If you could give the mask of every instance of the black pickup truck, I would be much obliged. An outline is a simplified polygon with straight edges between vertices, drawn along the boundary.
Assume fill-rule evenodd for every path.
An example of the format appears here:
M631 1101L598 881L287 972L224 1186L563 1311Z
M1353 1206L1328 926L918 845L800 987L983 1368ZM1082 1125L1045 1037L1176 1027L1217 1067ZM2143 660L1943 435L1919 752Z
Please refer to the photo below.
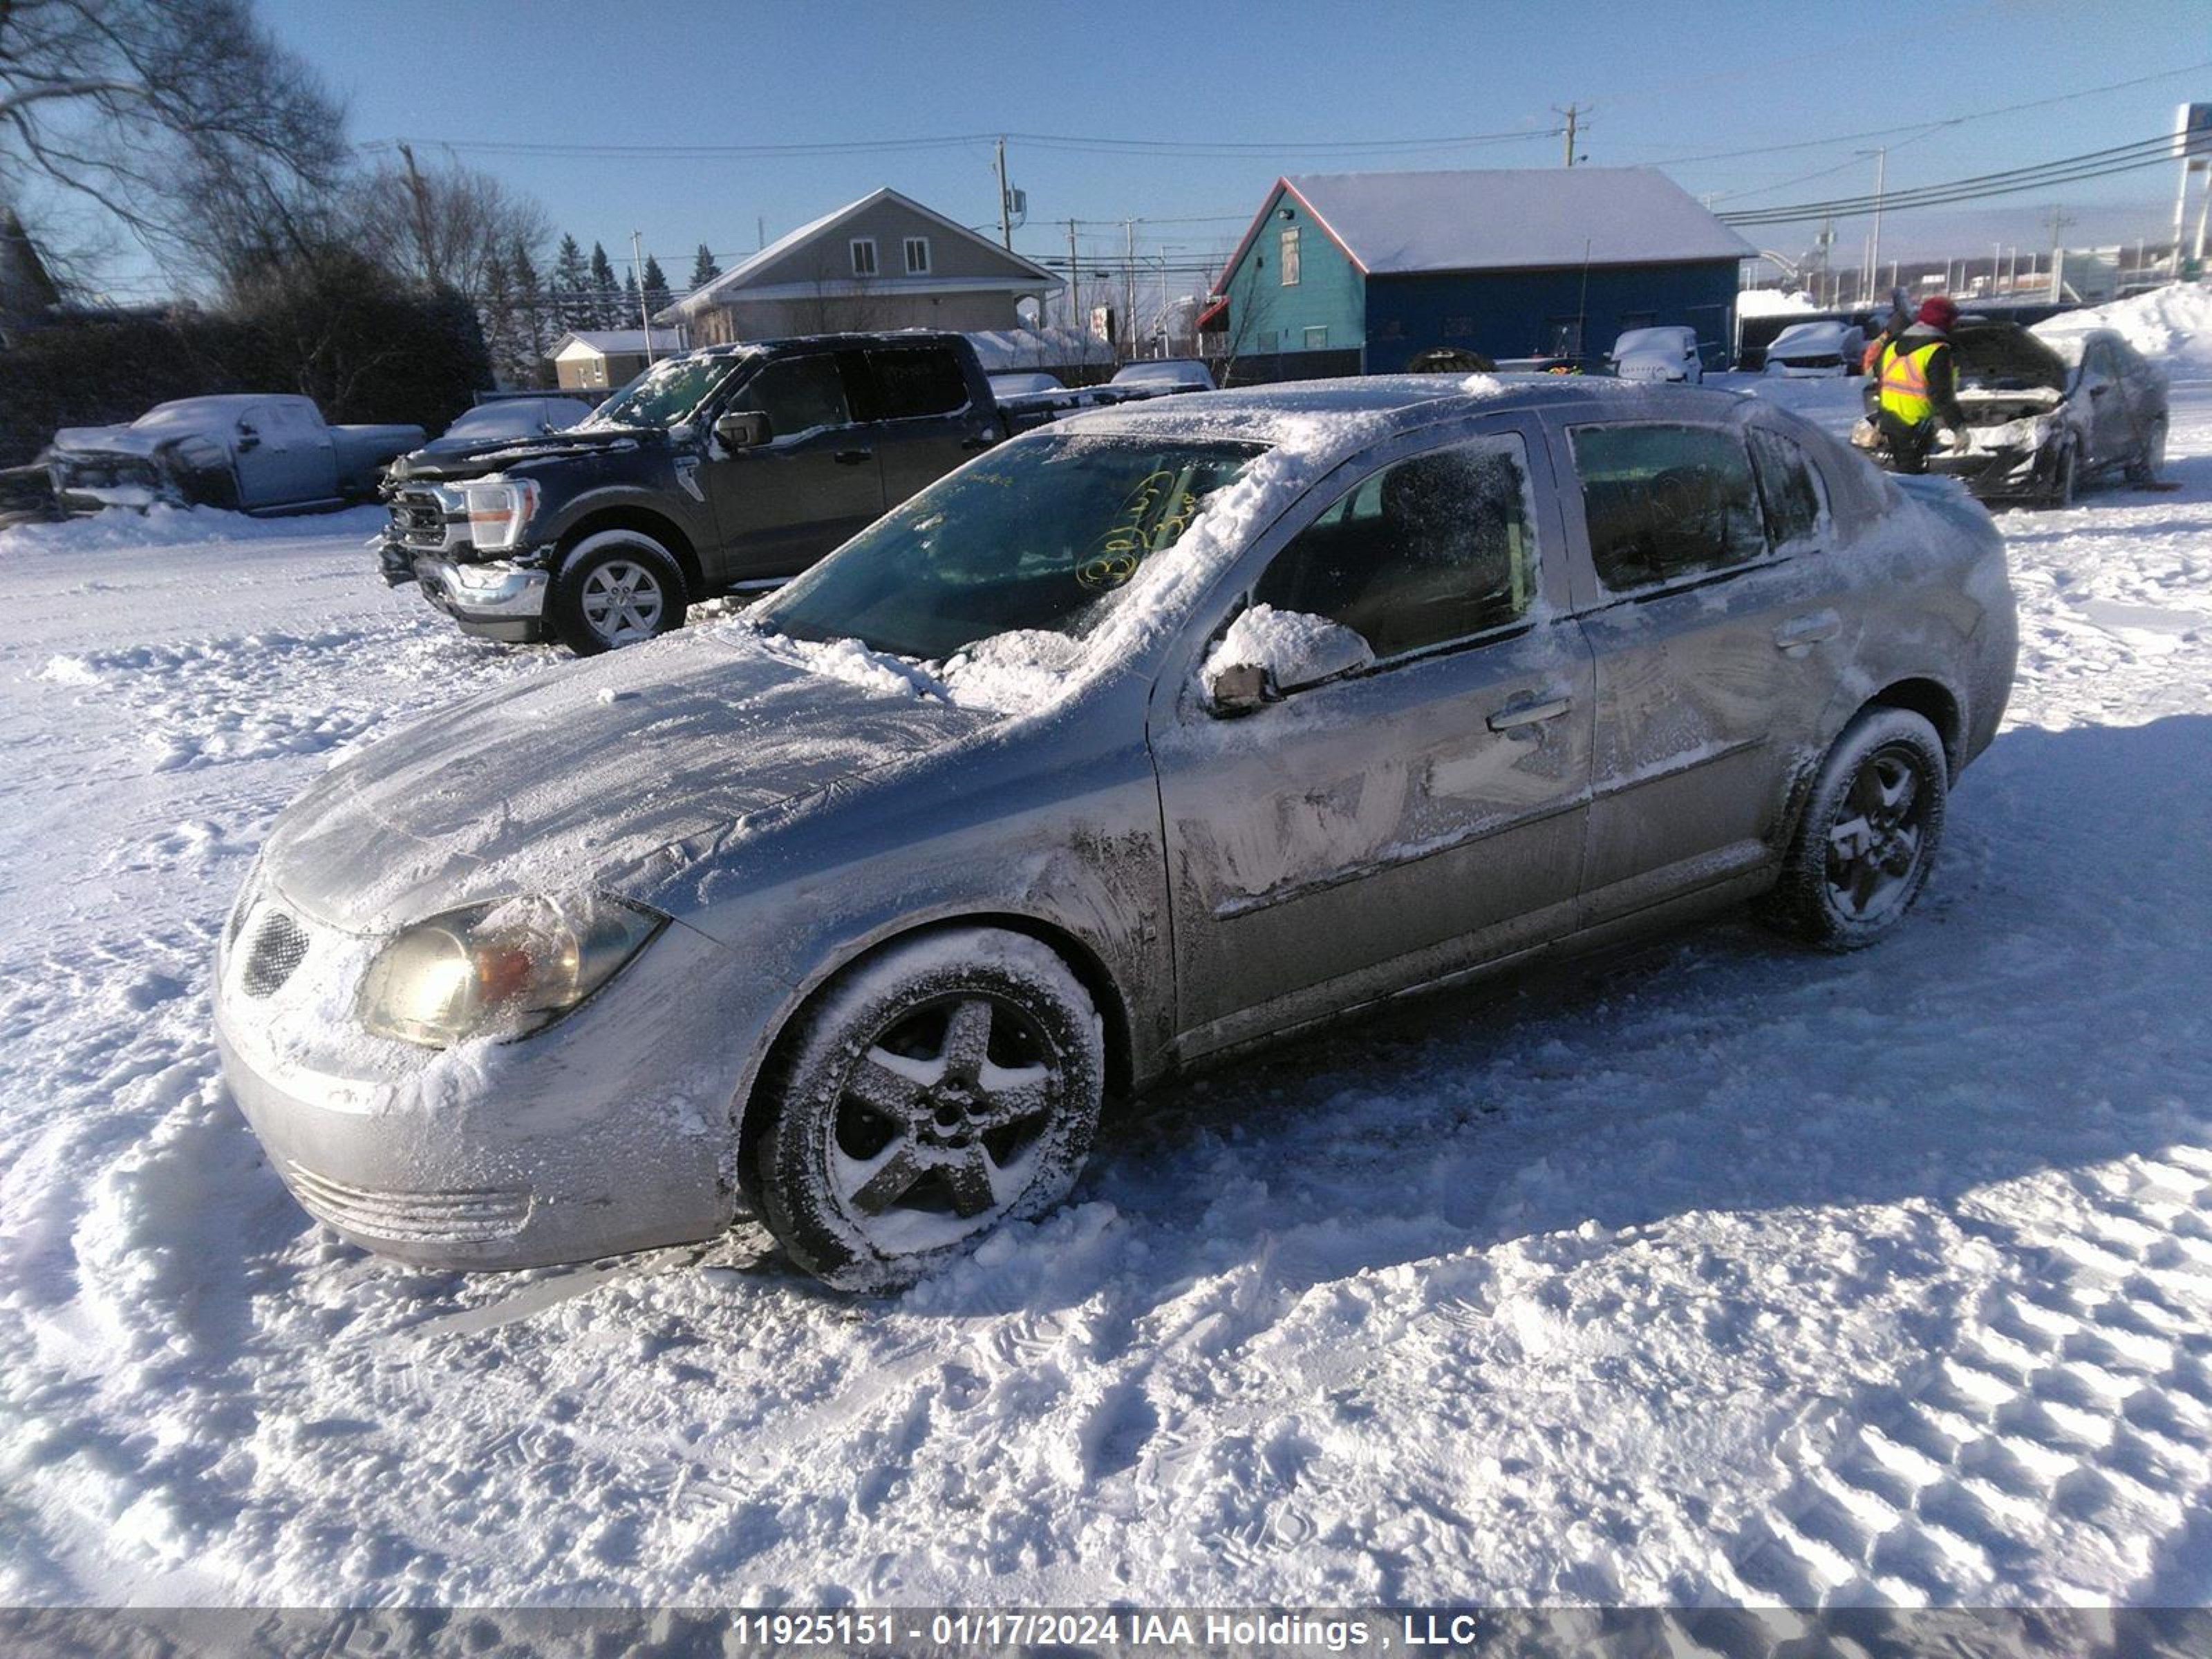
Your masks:
M809 337L702 349L659 362L573 428L447 453L415 452L391 467L383 491L392 517L379 548L388 581L419 580L427 598L471 634L520 643L555 638L582 654L627 645L678 627L691 600L797 574L889 509L1007 434L1008 427L969 343L957 334L913 333Z

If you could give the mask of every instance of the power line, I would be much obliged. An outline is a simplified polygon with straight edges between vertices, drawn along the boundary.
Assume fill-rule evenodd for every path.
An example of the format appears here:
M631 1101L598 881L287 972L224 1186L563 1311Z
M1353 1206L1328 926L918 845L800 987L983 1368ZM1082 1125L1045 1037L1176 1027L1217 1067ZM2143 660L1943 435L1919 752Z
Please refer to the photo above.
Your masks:
M2163 134L2153 138L2021 167L1902 191L1744 210L1717 216L1730 225L1752 226L1795 222L1814 218L1850 216L1872 210L1878 199L1885 211L1954 204L2045 188L2057 184L2112 176L2171 162L2176 149L2172 134Z

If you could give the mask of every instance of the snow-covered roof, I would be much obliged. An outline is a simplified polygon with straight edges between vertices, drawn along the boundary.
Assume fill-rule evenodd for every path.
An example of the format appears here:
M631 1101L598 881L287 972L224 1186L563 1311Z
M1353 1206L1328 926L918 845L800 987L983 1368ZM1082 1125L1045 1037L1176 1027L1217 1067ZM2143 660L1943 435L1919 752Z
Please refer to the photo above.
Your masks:
M1367 274L1656 264L1753 258L1755 250L1664 174L1649 168L1575 168L1298 174L1281 181ZM1257 219L1245 241L1261 228Z
M572 345L581 345L595 355L605 356L647 354L647 331L642 329L574 331L562 336L545 354L548 359L557 358ZM674 353L685 349L681 337L673 329L653 331L651 348L655 354Z
M943 230L974 243L1018 270L1024 277L1057 289L1063 280L1042 267L887 185L799 227L772 241L729 270L688 295L657 315L655 320L694 315L703 307L735 298L734 289L752 288L769 270L797 248L879 203L890 200L933 222ZM938 279L927 286L942 291L991 285L988 278Z

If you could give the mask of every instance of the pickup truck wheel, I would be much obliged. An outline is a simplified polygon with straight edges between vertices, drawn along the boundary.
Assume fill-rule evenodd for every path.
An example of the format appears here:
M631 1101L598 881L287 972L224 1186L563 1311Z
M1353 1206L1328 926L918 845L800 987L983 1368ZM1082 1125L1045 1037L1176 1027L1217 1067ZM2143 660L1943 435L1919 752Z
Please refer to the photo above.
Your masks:
M682 571L674 557L659 544L637 532L614 529L586 536L565 553L551 585L548 610L557 638L580 657L638 643L681 627L688 605Z
M757 1188L767 1224L799 1266L840 1289L879 1293L905 1286L968 1248L999 1222L1038 1216L1062 1200L1085 1164L1103 1104L1104 1060L1101 1024L1091 996L1058 955L1037 939L994 928L964 928L918 937L862 963L823 998L797 1033L789 1063L762 1103L770 1117L757 1144Z
M1782 878L1760 909L1767 924L1826 950L1848 951L1872 944L1897 924L1917 898L1929 874L1944 824L1948 768L1939 736L1925 718L1906 710L1879 706L1863 710L1847 726L1821 765L1784 861Z

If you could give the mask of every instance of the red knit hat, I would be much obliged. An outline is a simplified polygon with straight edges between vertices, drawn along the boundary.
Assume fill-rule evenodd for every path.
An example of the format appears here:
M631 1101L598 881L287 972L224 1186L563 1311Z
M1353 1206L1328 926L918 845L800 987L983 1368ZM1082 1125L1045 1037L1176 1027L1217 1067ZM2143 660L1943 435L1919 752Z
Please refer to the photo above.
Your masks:
M1917 311L1917 320L1921 324L1948 331L1954 326L1959 314L1955 303L1947 296L1936 295L1924 301Z

